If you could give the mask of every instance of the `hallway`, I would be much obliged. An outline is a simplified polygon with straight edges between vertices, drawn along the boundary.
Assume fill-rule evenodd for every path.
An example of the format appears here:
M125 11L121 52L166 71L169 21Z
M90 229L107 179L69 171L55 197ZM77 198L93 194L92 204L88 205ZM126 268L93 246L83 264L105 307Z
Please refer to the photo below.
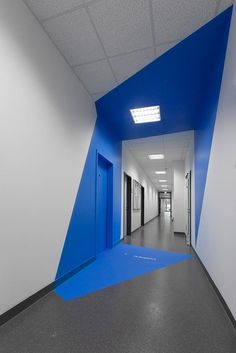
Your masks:
M8 353L129 353L235 353L236 339L236 333L229 319L198 262L193 258L150 273L77 299L70 301L65 301L52 292L0 328L0 353ZM126 243L179 252L190 252L183 237L174 236L169 216L164 218L156 218L125 239Z
M236 171L236 0L31 0L0 0L1 77L0 136L1 166L0 211L0 353L236 353L236 242L235 231L236 197L235 187Z
M191 253L190 248L186 245L186 241L185 237L181 234L174 236L173 223L170 218L170 214L171 213L167 212L160 216L162 217L155 218L144 226L140 228L133 232L131 237L127 236L124 241L125 243L130 244L162 249L177 252Z

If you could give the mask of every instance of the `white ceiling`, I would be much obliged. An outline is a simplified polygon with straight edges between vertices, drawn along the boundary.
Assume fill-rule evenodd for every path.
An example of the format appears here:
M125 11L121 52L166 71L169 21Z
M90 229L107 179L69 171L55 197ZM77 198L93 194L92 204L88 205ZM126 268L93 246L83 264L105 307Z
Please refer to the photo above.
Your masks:
M197 29L232 4L233 0L23 0L39 20L59 50L80 79L87 90L95 100L100 97L135 73Z
M173 161L185 160L187 154L193 142L193 131L186 131L188 132L183 132L158 136L147 138L138 139L126 141L124 143L135 159L151 180L158 190L161 190L161 184L165 184L168 185L168 189L171 191L173 187ZM150 160L148 157L149 154L164 154L165 158L162 160ZM166 170L166 175L157 175L154 173L158 170ZM160 183L159 180L167 180L167 183Z

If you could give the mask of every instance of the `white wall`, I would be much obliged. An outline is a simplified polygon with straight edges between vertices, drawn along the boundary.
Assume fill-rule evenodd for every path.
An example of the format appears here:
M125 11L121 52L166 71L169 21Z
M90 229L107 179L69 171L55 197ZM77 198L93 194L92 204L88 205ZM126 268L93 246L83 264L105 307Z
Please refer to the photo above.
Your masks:
M54 280L82 172L96 117L94 104L79 82L30 12L20 0L1 0L0 5L0 45L1 49L0 64L0 90L1 94L0 115L0 213L0 286L1 290L0 303L0 314L17 304Z
M234 9L225 66L218 109L216 122L211 152L202 212L200 223L198 241L196 248L197 252L232 312L235 318L236 318L236 256L236 232L235 228L236 210L236 9Z
M185 233L185 214L186 210L185 195L185 169L184 162L185 161L182 160L173 162L174 172L174 177L173 200L174 198L173 207L174 228L174 232L181 232Z
M132 231L133 231L141 226L141 210L133 210L133 179L137 180L145 189L145 223L149 221L158 215L158 192L153 184L144 171L140 166L132 154L125 145L123 142L122 153L122 160L123 174L124 172L132 178L132 212L131 216L132 226ZM122 193L122 199L123 197L123 191Z

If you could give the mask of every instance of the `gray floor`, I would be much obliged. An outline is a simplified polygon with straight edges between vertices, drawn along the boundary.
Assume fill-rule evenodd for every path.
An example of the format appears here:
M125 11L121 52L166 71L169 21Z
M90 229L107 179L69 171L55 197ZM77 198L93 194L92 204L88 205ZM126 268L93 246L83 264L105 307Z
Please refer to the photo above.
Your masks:
M157 218L152 221L147 223L144 227L139 228L139 229L132 233L132 236L127 236L124 242L128 244L140 245L142 246L162 249L177 252L182 252L187 253L191 252L190 248L186 244L186 238L181 234L174 236L173 231L173 223L170 219L170 213L166 212L168 213L163 214L160 218Z
M175 265L148 274L118 285L70 302L65 302L53 293L51 293L9 322L0 328L0 353L154 353L236 353L236 333L233 327L200 266L194 258ZM190 252L183 237L173 236L172 225L169 218L163 218L154 220L134 233L124 242L140 245L184 252Z

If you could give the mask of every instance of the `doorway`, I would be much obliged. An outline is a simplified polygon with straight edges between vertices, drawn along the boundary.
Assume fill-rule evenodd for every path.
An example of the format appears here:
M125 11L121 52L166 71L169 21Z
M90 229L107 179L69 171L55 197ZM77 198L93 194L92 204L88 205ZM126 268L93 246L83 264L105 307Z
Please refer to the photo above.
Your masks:
M124 174L124 186L123 205L123 235L124 237L127 235L131 235L131 190L132 180L130 176L125 173Z
M171 217L172 211L172 207L171 192L159 192L158 195L158 212L159 216L166 214L169 214Z
M145 203L145 190L143 186L141 186L141 226L144 226L145 222L145 209L144 211Z
M112 222L113 188L113 164L100 154L98 152L97 157L97 181L96 204L96 255L112 245Z

